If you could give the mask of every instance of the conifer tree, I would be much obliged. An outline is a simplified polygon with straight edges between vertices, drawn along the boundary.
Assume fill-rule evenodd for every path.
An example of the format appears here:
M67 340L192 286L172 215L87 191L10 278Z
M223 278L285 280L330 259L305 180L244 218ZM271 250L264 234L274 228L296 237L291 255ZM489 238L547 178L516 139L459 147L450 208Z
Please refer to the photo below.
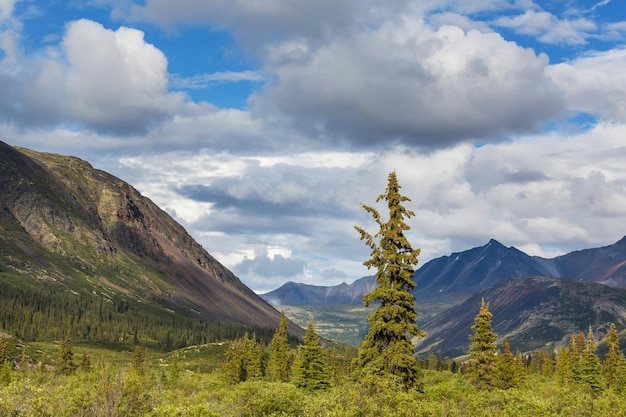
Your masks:
M7 339L4 335L0 335L0 367L6 361L8 361L8 348Z
M578 377L578 381L583 384L589 386L593 390L597 392L602 390L601 377L602 373L601 368L601 363L597 355L597 350L592 331L590 327L585 346L581 354Z
M403 202L411 200L401 194L395 171L388 175L388 183L385 193L378 196L376 202L383 200L387 203L390 218L385 222L375 208L366 205L362 206L373 218L379 226L379 231L373 236L360 227L355 227L371 250L371 258L363 264L369 268L375 268L377 287L363 297L365 306L380 302L369 317L370 330L359 348L357 359L353 363L355 370L379 375L390 374L400 379L406 388L418 385L420 372L418 363L415 357L415 347L412 342L412 337L422 337L423 333L416 324L415 299L411 292L416 286L412 276L418 261L419 249L413 249L404 233L411 228L405 222L405 218L413 217L414 213L403 206Z
M222 364L222 371L228 380L233 383L243 382L243 381L262 378L263 374L263 347L257 343L255 336L251 339L246 331L243 337L233 340L226 351L224 360Z
M571 383L574 379L574 366L572 358L570 356L570 351L567 345L564 344L558 348L556 356L555 372L555 376L557 383L563 385Z
M623 392L626 387L626 360L620 349L620 345L618 333L615 324L611 323L609 332L606 338L608 350L603 363L603 375L607 388L613 389L619 392Z
M59 372L63 374L68 375L72 374L76 370L76 366L74 362L74 356L71 338L70 334L68 333L65 338L60 344L59 359Z
M492 314L489 310L489 304L482 299L480 309L478 315L474 318L475 322L471 329L474 333L469 337L471 342L470 351L471 359L468 370L471 382L481 389L491 389L497 386L498 378L496 350L496 345L497 335L492 329L491 323L492 319Z
M89 372L91 368L91 364L90 359L87 353L84 352L82 356L81 362L80 365L80 370L84 372Z
M324 389L329 387L330 383L326 365L324 358L322 347L319 343L319 337L315 329L312 319L308 325L304 340L304 344L299 346L296 361L294 365L294 373L293 382L297 387L311 390Z
M135 346L135 349L133 353L132 360L132 366L134 371L140 374L142 374L144 369L144 361L145 363L144 353L141 347L139 346Z
M504 389L508 389L520 386L522 380L522 376L520 373L520 369L514 355L511 350L509 339L506 336L503 346L502 354L498 356L498 370L500 387Z
M279 326L272 338L270 346L266 374L268 380L275 382L277 381L284 382L288 381L292 362L291 348L289 344L287 329L288 330L287 320L283 311L282 313Z

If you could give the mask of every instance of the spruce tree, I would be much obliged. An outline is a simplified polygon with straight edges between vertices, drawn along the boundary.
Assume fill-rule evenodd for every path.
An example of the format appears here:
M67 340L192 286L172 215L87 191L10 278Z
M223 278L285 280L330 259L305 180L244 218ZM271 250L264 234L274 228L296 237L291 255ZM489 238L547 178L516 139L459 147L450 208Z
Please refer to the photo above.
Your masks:
M268 380L275 382L277 381L284 382L288 381L292 363L291 350L289 343L287 330L288 330L287 320L283 311L282 313L279 326L272 338L270 346L266 374Z
M592 331L590 327L585 345L580 358L580 364L578 378L579 382L590 387L593 391L597 392L602 390L601 378L602 372L601 367L601 363L597 355L597 350Z
M76 366L74 362L74 356L71 338L70 334L68 333L65 338L60 344L59 359L59 372L63 374L68 375L72 374L76 370Z
M379 375L391 374L400 379L406 388L418 385L420 372L418 363L415 357L415 347L412 342L412 337L422 337L423 333L416 324L415 299L411 292L417 286L412 278L415 268L418 262L419 249L413 249L404 233L411 228L405 222L405 218L413 217L414 213L403 206L403 202L411 200L401 194L395 171L388 175L388 183L385 193L378 196L376 202L383 200L387 203L390 218L385 222L375 208L366 205L362 207L370 214L379 226L379 231L373 236L360 227L355 226L361 237L371 249L371 258L363 264L369 268L375 268L377 287L363 297L365 306L380 302L369 317L370 330L359 348L357 359L353 363L355 370Z
M504 341L502 354L498 356L498 364L499 384L501 388L508 389L520 386L522 380L522 376L520 373L520 369L514 355L513 355L508 337Z
M224 360L222 364L222 371L228 380L233 383L262 378L263 374L263 347L257 343L255 337L250 338L246 331L243 337L233 340L226 351Z
M468 370L472 383L481 389L491 389L497 386L498 381L497 368L496 345L497 335L492 329L491 323L492 319L492 314L489 310L489 304L482 299L480 309L478 315L474 318L475 322L471 329L474 333L469 337L471 342L470 351L471 359Z
M330 387L330 382L324 357L322 347L319 343L319 337L315 329L312 319L308 325L304 340L304 344L299 346L296 361L294 367L294 373L293 382L297 387L311 390L324 389Z
M603 363L603 375L607 388L613 389L619 392L623 392L626 387L626 360L620 349L620 345L618 333L615 324L611 323L610 329L606 338L608 350Z
M0 335L0 367L6 361L8 361L9 356L8 352L8 348L7 339L4 335Z

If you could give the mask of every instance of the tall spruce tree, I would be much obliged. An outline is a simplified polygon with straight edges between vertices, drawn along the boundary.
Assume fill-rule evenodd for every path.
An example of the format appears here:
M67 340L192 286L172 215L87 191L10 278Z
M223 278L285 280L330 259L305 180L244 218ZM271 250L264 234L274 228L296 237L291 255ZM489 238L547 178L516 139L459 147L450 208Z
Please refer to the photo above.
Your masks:
M323 353L322 347L319 343L319 337L315 329L313 321L310 321L307 328L304 339L304 344L299 346L294 367L294 373L293 382L297 387L312 390L324 389L330 387L330 381Z
M277 382L276 381L284 382L288 381L292 363L291 347L289 343L287 330L288 330L287 320L283 311L279 325L279 326L272 338L269 351L266 373L266 376L269 381Z
M471 342L470 351L471 359L468 370L472 383L481 389L491 389L497 386L498 382L497 355L496 357L497 346L496 346L497 334L493 331L491 323L492 319L492 314L489 310L489 304L482 299L480 309L478 315L474 318L475 322L471 329L474 333L469 336Z
M608 350L605 356L603 364L603 375L607 388L612 389L619 392L623 392L626 388L626 360L620 349L620 345L618 333L615 324L611 323L609 332L607 335L606 339Z
M375 268L377 288L364 296L365 307L376 302L380 303L369 316L370 330L359 348L358 355L353 364L356 371L372 373L376 375L392 374L400 379L405 387L417 386L419 379L420 371L415 355L415 347L412 342L412 337L422 337L423 333L416 324L415 298L410 292L417 286L412 278L415 268L418 262L419 249L413 249L404 233L411 228L405 223L405 219L414 216L413 212L402 206L409 198L400 194L400 186L395 172L391 172L388 177L388 183L385 193L378 196L376 202L383 200L387 203L390 218L385 222L375 208L366 205L362 206L375 220L380 230L373 236L359 226L354 226L371 250L371 258L363 264L369 268Z

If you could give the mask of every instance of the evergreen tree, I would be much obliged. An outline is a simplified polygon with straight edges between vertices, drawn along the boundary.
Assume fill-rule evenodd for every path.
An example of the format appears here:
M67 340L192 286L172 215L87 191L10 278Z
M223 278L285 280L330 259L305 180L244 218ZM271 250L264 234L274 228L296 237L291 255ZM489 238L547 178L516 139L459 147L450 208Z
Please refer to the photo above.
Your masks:
M262 378L263 374L263 347L257 343L255 336L251 339L246 331L243 337L233 340L226 351L224 360L222 364L222 370L227 379L233 383L243 382L243 381Z
M492 389L498 385L497 370L496 343L497 335L492 329L491 323L492 319L492 314L489 310L489 304L482 299L481 306L478 315L474 318L475 322L471 329L474 333L469 337L471 342L470 351L471 359L468 370L471 382L481 389Z
M283 311L282 312L279 326L274 335L271 341L266 372L268 381L277 381L284 382L288 381L292 363L291 347L289 343L287 329L288 329L287 320Z
M508 389L521 386L522 376L520 372L519 362L515 358L511 350L509 339L506 336L503 346L502 354L498 356L498 370L500 387L504 389Z
M297 357L294 367L294 372L293 383L298 387L313 390L329 388L330 383L322 347L319 343L319 337L315 329L313 321L310 321L304 338L304 344L299 346Z
M60 344L59 359L59 372L63 374L68 375L72 374L76 370L76 366L74 362L74 356L71 338L70 334L68 333L65 338Z
M579 368L580 370L578 374L578 381L583 384L589 386L593 390L597 392L602 390L601 378L602 374L600 358L598 358L596 345L593 339L593 335L591 327L588 332L588 335L586 343L581 355Z
M135 346L135 349L133 353L132 360L132 367L134 371L140 374L142 374L144 370L144 361L145 363L144 353L141 347L139 346Z
M4 335L0 335L0 366L5 363L4 362L8 361L9 356L8 352L8 348L7 339Z
M369 332L359 348L358 355L354 362L354 369L380 375L391 374L400 379L405 387L417 386L419 377L419 366L415 356L415 347L412 342L412 337L422 337L423 333L416 324L415 298L410 291L417 287L412 278L420 250L412 248L404 233L411 228L405 223L405 219L414 216L413 212L405 208L402 203L411 199L400 194L400 187L395 172L391 172L388 177L388 183L385 193L379 196L375 202L386 201L389 212L389 219L385 223L377 210L372 207L363 205L364 209L370 213L380 228L378 232L373 236L360 227L355 227L371 250L371 258L363 264L369 268L375 267L377 288L363 297L366 306L376 302L380 302L369 317Z
M555 372L555 376L557 383L561 385L565 385L571 383L574 379L574 367L573 360L570 356L570 351L567 345L564 344L558 348L556 357Z
M626 387L626 360L620 349L620 345L618 333L615 324L611 323L609 332L606 338L608 350L603 363L603 375L607 387L622 393Z
M82 356L81 362L80 365L80 370L84 372L89 372L91 368L91 365L89 356L84 352Z

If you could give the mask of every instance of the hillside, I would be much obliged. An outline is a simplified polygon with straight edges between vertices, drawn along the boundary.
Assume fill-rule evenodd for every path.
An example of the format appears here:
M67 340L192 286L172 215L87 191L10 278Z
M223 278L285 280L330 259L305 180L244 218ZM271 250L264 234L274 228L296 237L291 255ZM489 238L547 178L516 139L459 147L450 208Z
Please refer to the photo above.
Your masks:
M525 351L537 350L560 343L571 334L575 332L586 331L591 327L598 338L606 335L610 323L615 323L620 330L626 328L626 289L609 287L605 285L591 282L544 277L528 277L520 279L513 279L501 282L497 285L474 295L464 302L442 313L422 326L427 336L417 342L418 352L437 351L449 356L462 355L468 351L470 330L480 306L481 299L490 304L490 310L493 315L492 326L500 338L499 344L507 335L513 347Z
M241 282L238 278L206 252L188 233L165 212L127 183L77 158L14 148L0 141L0 282L8 289L25 292L42 291L111 301L124 300L137 308L142 306L165 315L178 314L181 320L185 317L214 322L232 323L263 328L277 327L280 314ZM301 330L294 325L291 330L301 335Z

